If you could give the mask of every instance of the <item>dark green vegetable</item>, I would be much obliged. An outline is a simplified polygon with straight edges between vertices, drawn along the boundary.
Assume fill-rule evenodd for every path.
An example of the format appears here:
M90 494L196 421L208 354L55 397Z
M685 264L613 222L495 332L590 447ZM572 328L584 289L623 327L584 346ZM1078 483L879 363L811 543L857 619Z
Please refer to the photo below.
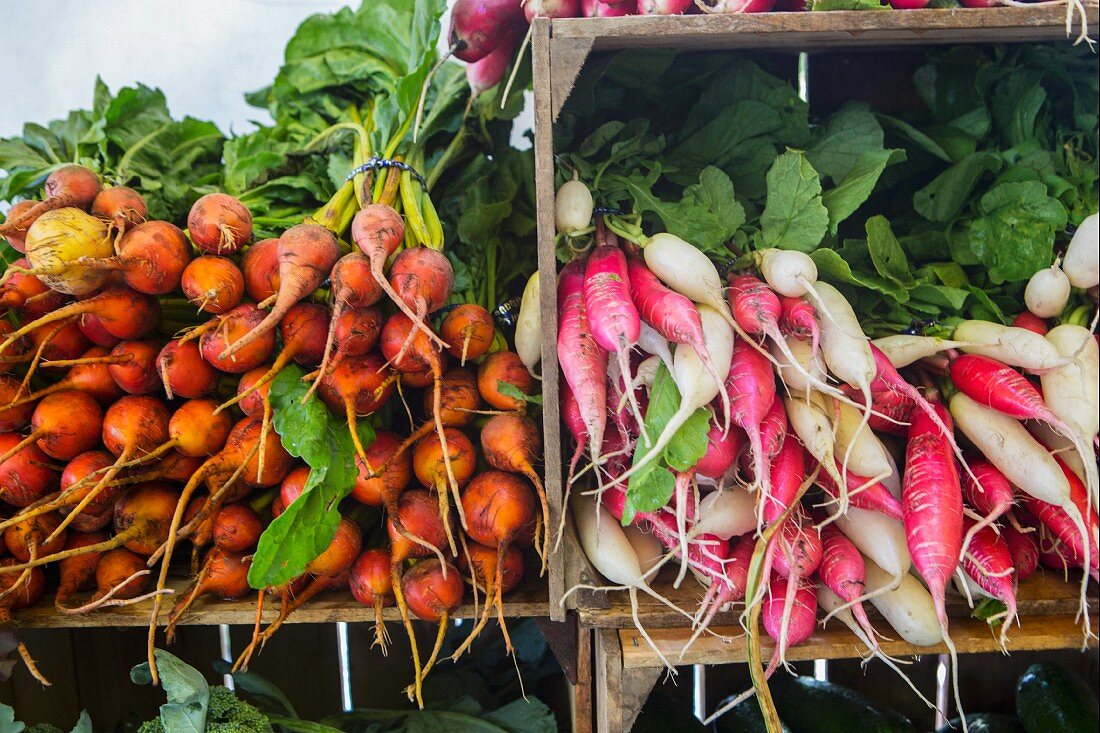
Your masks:
M1100 728L1100 705L1083 678L1059 666L1046 663L1030 665L1017 683L1016 698L1017 715L1026 733L1047 733L1053 731L1072 733L1094 732Z
M1015 716L1006 714L982 713L975 713L966 715L967 724L969 733L1023 733L1023 729L1018 720ZM954 718L938 729L935 733L957 733L962 730L960 718Z
M768 733L758 704L754 698L750 698L734 707L713 722L711 728L714 733ZM720 709L731 700L727 699L718 704ZM789 733L789 729L784 723L782 733Z
M678 733L707 733L708 728L694 717L690 704L661 691L655 691L648 699L639 713L634 725L631 729L634 733L670 733L674 730Z
M897 713L883 709L852 690L808 677L783 675L772 679L770 686L777 709L783 711L783 721L793 733L849 733L854 730L863 733L912 733L916 730L910 721Z

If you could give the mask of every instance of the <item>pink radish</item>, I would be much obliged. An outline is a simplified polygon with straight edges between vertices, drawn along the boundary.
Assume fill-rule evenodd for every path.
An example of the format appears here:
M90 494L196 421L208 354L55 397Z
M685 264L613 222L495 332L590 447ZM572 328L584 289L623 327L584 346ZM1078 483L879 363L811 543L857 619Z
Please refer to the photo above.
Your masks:
M1011 510L1015 500L1015 492L1011 484L997 468L987 461L977 456L972 456L967 459L974 476L964 476L963 481L964 498L968 504L985 517L973 526L977 529L969 529L963 547L968 546L970 538L984 527L989 527Z
M675 344L686 344L692 347L712 378L719 382L718 371L706 346L700 317L694 303L688 298L665 286L640 258L632 257L628 259L628 277L632 298L644 322L652 326L664 339ZM723 401L723 425L728 424L730 411L727 395L723 389L720 395Z
M816 625L817 602L816 597L816 584L810 582L796 583L778 576L771 579L761 611L761 619L766 631L776 644L772 658L764 674L769 677L785 659L787 650L808 640L812 635Z
M782 333L792 335L801 340L810 340L812 348L812 353L816 354L819 349L820 332L815 307L805 299L780 296L781 313L779 324Z
M961 715L962 709L958 686L956 650L949 634L945 603L946 589L959 564L963 538L962 489L953 454L947 441L936 423L923 414L915 415L909 430L902 495L907 544L914 564L927 584L935 605L940 627L953 664L952 684L957 705ZM944 424L948 424L950 417L946 409L937 404L932 406Z
M866 568L863 557L853 543L834 524L821 527L822 558L818 573L821 582L845 601L843 607L849 608L860 627L866 635L870 646L877 648L876 633L867 616L861 600L866 588ZM836 614L836 610L831 610L830 615Z
M468 63L479 61L496 49L508 35L520 28L525 21L522 4L514 0L457 0L451 9L449 38L453 55L457 58Z
M767 359L742 339L738 339L734 345L729 369L724 385L731 407L731 418L734 424L743 429L748 436L750 455L753 462L754 480L760 489L762 500L766 502L771 490L770 467L762 445L761 425L776 400L775 380L770 364Z
M637 11L639 15L677 15L686 13L694 7L694 0L637 0Z
M576 400L586 431L589 449L594 467L599 464L599 450L602 445L606 423L606 383L608 353L599 346L593 336L587 314L583 292L584 282L584 262L574 261L564 268L559 277L558 289L559 317L557 348L559 361L565 380Z
M597 245L587 259L583 288L584 305L593 338L600 347L617 358L622 385L631 385L633 381L630 368L630 352L637 343L640 331L640 321L637 309L632 301L626 259L619 247L612 243ZM624 387L627 398L638 424L644 433L643 419L633 388ZM644 436L647 443L650 437Z
M1002 646L1006 643L1008 630L1013 620L1017 618L1016 591L1016 582L1012 554L1008 545L992 527L979 527L978 523L968 518L964 518L964 526L971 539L963 560L964 571L978 586L992 597L1004 603L1006 607L1000 635Z

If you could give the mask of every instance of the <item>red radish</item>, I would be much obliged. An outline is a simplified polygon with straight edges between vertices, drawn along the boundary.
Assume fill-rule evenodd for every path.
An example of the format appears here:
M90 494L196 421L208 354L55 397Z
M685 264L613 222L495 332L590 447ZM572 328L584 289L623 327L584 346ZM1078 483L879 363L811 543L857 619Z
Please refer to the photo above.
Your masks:
M583 289L584 279L584 262L574 261L565 266L559 277L558 286L559 315L557 349L560 366L566 382L577 403L579 413L584 423L589 452L594 466L599 464L599 452L603 442L607 416L606 411L607 394L606 390L608 354L596 342L592 334L584 303ZM631 283L635 279L631 271Z
M192 260L186 266L181 275L180 287L189 301L197 307L198 311L213 314L223 314L239 304L244 294L245 286L243 275L235 263L227 258L213 255L204 255Z
M408 609L422 621L439 621L439 630L432 653L422 668L419 662L419 656L415 649L416 645L410 629L410 642L414 650L414 683L408 695L423 707L421 687L423 679L434 664L442 645L450 615L460 607L464 590L462 579L457 569L436 559L430 559L418 563L402 575L398 586L401 594L406 599Z
M1100 548L1098 548L1098 533L1100 533L1100 521L1096 511L1092 508L1083 482L1068 467L1065 463L1055 457L1054 459L1063 473L1070 488L1070 501L1080 514L1084 521L1086 529L1084 535L1088 537L1087 548L1082 545L1082 532L1075 519L1062 507L1039 500L1025 491L1021 492L1020 499L1023 506L1049 530L1063 547L1063 553L1076 560L1079 566L1083 566L1087 557L1089 574L1095 579L1100 573Z
M156 370L168 398L196 399L208 395L216 388L220 373L203 359L199 345L194 341L182 341L177 339L168 342L161 350L156 359Z
M844 601L842 608L850 608L855 619L867 638L870 645L877 648L876 633L867 616L862 601L866 586L866 569L863 557L857 548L836 526L829 524L821 527L822 559L818 571L820 581ZM830 616L841 609L830 611Z
M13 628L12 619L12 611L30 607L38 602L45 590L46 582L44 573L39 569L32 569L31 574L23 574L19 576L6 572L6 568L17 562L14 558L1 558L0 563L0 624L9 629ZM16 635L11 641L31 675L42 684L48 686L49 682L41 673L25 644Z
M889 0L891 6L897 10L910 10L923 9L929 4L930 0Z
M329 408L338 414L343 413L347 420L351 436L359 457L365 457L365 452L358 436L357 417L373 414L385 404L394 391L394 381L391 371L377 354L372 353L360 358L344 359L327 375L322 378L319 389L321 398Z
M722 381L708 351L698 310L691 300L665 286L656 275L652 273L643 260L632 256L628 261L628 274L632 297L642 319L653 327L659 334L672 343L688 345L694 350L710 375L717 383ZM723 400L723 424L728 423L730 407L726 401L728 397L723 389L720 395Z
M126 285L138 292L153 295L163 295L178 289L183 271L191 259L189 246L183 232L170 223L162 221L148 221L126 231L117 244L117 255L105 258L81 257L74 264L91 269L117 270L121 272Z
M761 619L766 631L776 644L774 653L764 675L770 676L785 657L786 651L792 646L796 646L806 641L812 636L816 623L817 602L816 597L816 586L812 583L795 584L784 578L776 577L771 580L761 611Z
M116 337L104 328L101 320L95 314L85 313L80 316L77 321L79 329L84 336L95 345L107 348L112 348L119 343L122 339Z
M390 510L396 506L396 498L408 485L412 476L411 458L406 450L400 450L401 444L399 436L390 431L378 431L374 441L366 450L365 460L356 455L358 476L350 496L360 502L370 506L387 506Z
M212 328L203 331L200 340L200 347L205 360L220 371L236 374L244 373L258 366L267 360L275 349L276 341L274 330L270 330L251 338L245 353L236 353L224 359L222 355L226 349L248 337L265 319L265 313L253 304L243 303L222 316L218 316Z
M473 98L499 84L505 77L515 55L516 45L510 38L502 42L492 51L480 60L466 65L466 76Z
M532 394L535 390L534 380L516 353L508 351L499 351L488 355L481 363L478 373L478 389L481 396L491 407L500 410L523 410L526 404L521 400L500 392L500 383L510 384L524 394Z
M965 502L985 517L974 526L978 528L969 530L963 546L968 546L970 537L981 529L992 525L1005 514L1010 511L1015 501L1015 492L1011 484L999 470L989 462L978 456L969 456L968 463L974 476L966 476L962 479Z
M1024 376L1014 369L993 359L981 355L963 354L951 362L950 371L952 380L961 392L979 404L1020 420L1033 419L1045 422L1071 440L1083 461L1090 462L1095 461L1095 455L1090 444L1081 439L1079 431L1075 430L1046 406L1041 393ZM1087 472L1089 496L1094 495L1098 488L1093 479L1095 472Z
M638 0L637 5L637 10L639 15L677 15L689 12L694 6L693 0Z
M90 207L102 189L101 180L95 172L85 167L77 165L67 165L54 170L44 182L44 200L23 209L17 214L10 215L7 221L0 225L0 236L15 233L46 212L66 207L85 209Z
M20 382L6 375L0 374L0 431L7 432L20 430L29 424L37 406L32 402L18 400L23 388Z
M88 313L96 315L105 331L120 339L139 339L155 330L160 319L159 302L153 297L138 293L126 287L112 286L89 298L57 309L15 331L0 347L0 353L4 353L13 342L25 334L44 325Z
M492 317L487 310L476 304L462 304L450 311L441 323L440 336L449 344L448 351L453 357L460 359L460 363L464 366L467 359L477 359L486 353L492 344L495 334L495 324Z
M313 366L321 362L330 320L330 313L326 307L312 303L296 303L289 308L279 325L283 347L270 368L247 388L239 391L234 397L222 404L219 410L223 410L232 405L236 404L275 379L283 368L292 361L302 365Z
M599 0L581 0L581 17L620 17L633 14L634 10L630 3L606 3Z
M449 533L450 525L448 487L449 485L465 529L465 522L459 489L472 477L477 467L477 456L473 444L460 430L444 427L442 435L428 435L417 442L412 458L413 472L422 485L436 492L440 514L448 531L448 542L453 556L458 554L453 535Z
M2 233L12 248L21 253L25 253L25 239L27 231L37 216L24 217L24 215L36 206L38 202L31 200L23 200L13 204L9 210L6 219L19 222L10 227Z
M371 307L381 299L382 289L372 276L370 259L361 252L352 252L340 258L331 269L330 277L332 294L332 315L318 374L310 390L311 395L321 375L327 374L334 362L338 362L343 355L358 356L364 354L371 349L381 327L381 313ZM352 344L352 335L360 331L369 335L373 327L374 337L369 345L361 346L357 340Z
M872 392L872 401L873 411L868 422L869 427L876 432L884 432L900 437L907 435L908 426L912 412L917 409L917 403L909 396L893 388L885 388ZM858 395L852 387L845 390L854 401L858 402L862 400L862 395Z
M1018 328L1022 328L1045 337L1049 329L1046 320L1035 315L1026 310L1024 310L1015 317L1011 325ZM977 0L981 2L986 0Z
M187 224L192 241L206 254L231 254L237 251L252 237L252 218L248 209L238 200L224 193L212 193L203 196L195 201L188 215Z
M390 573L391 560L388 548L375 548L365 550L351 567L349 582L352 594L359 603L375 609L375 640L372 646L379 646L385 656L389 640L383 615L383 608L394 604L393 585Z
M1035 536L1035 532L1023 532L1012 526L1003 526L1001 530L1001 536L1008 547L1012 558L1012 565L1015 571L1017 581L1022 582L1032 575L1038 569L1039 555L1039 549Z
M269 333L282 321L292 306L315 291L328 277L340 254L340 247L334 235L325 227L312 224L299 224L285 231L279 238L278 253L280 279L280 287L271 311L245 335L229 344L218 357L223 361Z
M213 521L212 538L215 547L227 553L243 553L256 545L263 530L263 526L258 514L246 504L230 504L222 508L215 516Z
M850 505L865 510L877 512L895 519L903 519L903 506L880 481L858 476L848 471L846 475L846 490ZM833 478L827 473L823 471L817 475L816 482L834 501L841 501L844 492L839 491ZM840 470L839 462L834 462L835 469Z
M470 63L479 61L501 45L502 41L521 27L525 20L523 6L513 0L457 0L451 9L450 29L448 35L453 55L460 60Z
M391 265L389 280L390 286L400 299L398 305L405 304L400 310L442 348L446 348L447 344L432 332L425 320L426 316L442 308L450 297L453 289L454 274L452 266L446 256L434 249L421 246L401 251Z
M43 398L34 409L30 422L31 433L6 451L0 459L1 465L25 446L34 443L51 458L67 461L97 445L104 412L92 396L72 390L62 390Z
M716 481L720 481L735 464L738 456L743 450L747 438L742 431L733 429L724 432L716 422L712 421L707 436L708 444L707 451L694 467L694 471L698 476Z
M754 480L759 486L765 503L771 491L770 466L763 447L761 426L776 400L775 379L769 361L741 338L734 345L730 368L723 387L732 409L730 415L734 424L744 430L748 437L750 455L753 461Z
M795 502L806 476L805 453L794 434L787 434L780 450L773 460L770 469L772 489L767 497L762 497L758 507L759 515L765 525L772 525Z
M24 441L17 433L0 433L0 452L10 456L0 464L0 500L15 507L26 507L38 501L57 488L59 479L57 472L50 468L50 458L35 444L25 444L13 454L10 450Z
M47 285L34 275L23 271L31 266L24 257L14 261L11 266L13 272L0 286L0 308L22 308L31 299L50 291Z
M275 296L280 289L281 281L279 270L278 245L279 241L276 237L262 240L247 248L242 255L240 268L245 282L245 290L249 298L258 303L262 303Z
M92 396L101 404L108 405L124 394L112 378L108 367L111 361L116 361L109 354L107 349L98 346L85 351L64 377L52 385L20 398L11 403L16 406L36 402L48 395L64 390L75 390ZM4 395L0 394L0 403Z
M102 190L93 201L89 210L92 215L108 221L121 233L144 222L148 214L147 204L143 196L133 189L125 186L118 186Z
M54 606L60 613L69 612L68 601L77 593L95 588L96 569L102 556L99 552L67 558L58 563L60 580L55 596ZM75 532L68 535L64 549L74 549L102 542L107 539L106 533L100 532L83 533Z
M132 395L147 395L156 391L162 385L157 367L157 363L160 352L160 344L154 341L146 340L144 341L123 341L112 350L110 356L117 360L108 365L108 369L116 384L126 393Z
M583 289L584 305L593 338L600 347L617 358L620 377L625 385L631 384L630 353L637 343L640 333L640 317L632 299L625 254L613 243L601 243L589 255L586 262ZM624 388L638 425L642 426L643 420L633 389ZM601 219L598 223L597 241L608 242Z
M487 463L496 470L522 474L534 485L541 507L541 520L543 527L541 550L545 570L545 554L549 545L549 508L544 487L534 464L541 454L541 439L538 428L530 419L512 414L500 414L492 417L483 425L480 435L482 453Z
M954 645L949 635L945 601L946 588L958 567L963 546L962 489L953 454L947 438L936 422L923 413L915 414L909 429L902 494L903 514L907 545L914 565L929 588L946 645L954 663L956 654ZM942 424L951 427L951 416L942 405L934 404L933 408ZM958 687L957 672L953 672L952 684L957 704L962 712Z
M731 14L765 12L771 11L775 8L777 0L713 0L713 4L708 4L703 0L695 0L695 4L705 13L720 13Z
M1003 647L1006 642L1008 630L1013 620L1017 618L1016 591L1017 580L1015 574L1011 550L1000 534L991 527L981 527L969 517L964 517L964 527L971 538L963 559L963 568L967 576L989 595L1005 604L1006 610L1002 619L1001 640Z
M820 330L818 324L816 310L810 302L802 298L796 298L785 296L780 296L781 314L779 322L781 333L792 335L801 340L810 340L812 353L816 354L819 350Z
M209 593L223 599L234 599L244 597L251 589L246 578L251 564L251 555L242 553L233 553L214 548L208 554L197 576L190 586L182 593L171 611L166 628L166 636L170 644L173 640L175 628L196 600L202 596Z

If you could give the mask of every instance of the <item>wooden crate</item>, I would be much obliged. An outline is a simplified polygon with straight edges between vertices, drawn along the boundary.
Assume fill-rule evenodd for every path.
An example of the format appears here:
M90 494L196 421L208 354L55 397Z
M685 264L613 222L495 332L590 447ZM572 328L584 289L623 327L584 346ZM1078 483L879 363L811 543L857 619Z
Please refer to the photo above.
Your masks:
M822 63L836 64L837 53L980 42L1038 42L1066 40L1065 6L1038 6L977 9L937 9L897 12L828 12L564 19L534 19L532 49L535 96L535 166L537 201L538 249L541 292L543 391L547 490L555 523L562 510L562 434L559 424L559 374L556 368L557 300L554 286L558 265L555 254L553 126L591 54L631 49L762 50L791 55L804 51L821 52ZM561 550L552 557L550 584L550 613L558 621L568 608L580 609L582 622L621 628L631 624L621 599L579 591L562 600L563 593L577 584L602 584L600 577L590 567L571 530L566 531ZM1090 33L1096 36L1100 17L1095 0L1087 0L1086 5ZM834 99L843 96L843 78L825 85ZM878 74L884 65L878 63L870 73ZM665 612L652 609L659 618Z

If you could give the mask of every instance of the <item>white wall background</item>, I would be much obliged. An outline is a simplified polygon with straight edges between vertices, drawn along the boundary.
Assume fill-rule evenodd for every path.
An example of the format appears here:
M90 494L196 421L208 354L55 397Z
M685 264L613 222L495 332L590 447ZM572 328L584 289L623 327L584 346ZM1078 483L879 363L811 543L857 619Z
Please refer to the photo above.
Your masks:
M357 5L360 0L2 0L5 21L0 24L0 45L4 61L3 101L0 105L0 138L19 133L25 121L44 122L64 116L69 110L90 106L95 77L98 73L113 91L138 81L164 90L173 116L189 115L215 121L223 131L248 129L247 121L267 116L246 104L242 95L270 82L281 65L283 50L294 29L311 13L332 12L344 5Z

